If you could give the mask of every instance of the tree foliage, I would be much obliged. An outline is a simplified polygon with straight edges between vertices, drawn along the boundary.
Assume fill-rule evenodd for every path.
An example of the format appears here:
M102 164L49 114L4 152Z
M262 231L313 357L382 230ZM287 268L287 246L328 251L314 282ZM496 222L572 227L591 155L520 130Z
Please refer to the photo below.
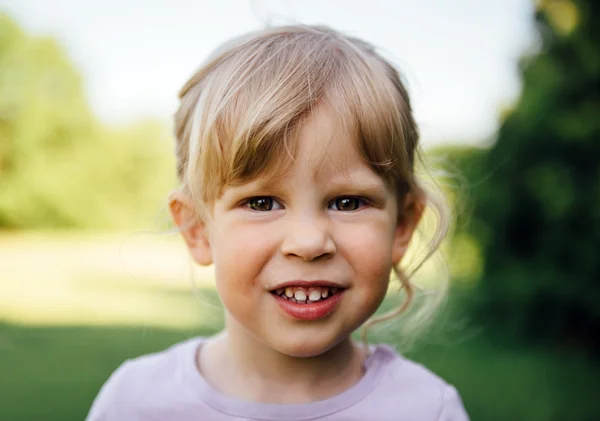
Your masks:
M90 110L83 89L81 77L60 46L52 39L38 38L27 35L8 16L0 14L0 229L35 229L84 227L95 228L141 227L150 225L174 179L169 141L162 123L148 121L118 129L106 127L99 122Z
M457 154L458 165L473 169L467 172L472 200L468 229L481 245L485 263L477 290L476 317L518 336L532 340L580 346L598 351L600 342L600 118L600 38L599 34L600 3L590 0L551 0L539 2L536 18L542 45L538 54L524 58L520 65L524 89L516 107L501 125L496 143L485 154L474 151Z

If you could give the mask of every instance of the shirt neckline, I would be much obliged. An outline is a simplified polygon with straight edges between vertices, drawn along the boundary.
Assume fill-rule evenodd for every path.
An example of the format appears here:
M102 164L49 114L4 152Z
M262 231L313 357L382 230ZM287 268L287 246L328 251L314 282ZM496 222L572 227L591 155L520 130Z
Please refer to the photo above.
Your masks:
M182 359L184 375L188 378L195 395L204 403L216 411L226 415L247 418L269 421L302 421L330 415L351 407L371 393L377 384L379 379L383 373L382 368L385 362L393 358L393 352L388 346L382 345L372 346L372 351L365 361L365 373L360 380L344 392L324 400L301 404L274 404L245 401L226 395L213 388L196 368L196 353L205 341L204 338L197 338L190 341Z

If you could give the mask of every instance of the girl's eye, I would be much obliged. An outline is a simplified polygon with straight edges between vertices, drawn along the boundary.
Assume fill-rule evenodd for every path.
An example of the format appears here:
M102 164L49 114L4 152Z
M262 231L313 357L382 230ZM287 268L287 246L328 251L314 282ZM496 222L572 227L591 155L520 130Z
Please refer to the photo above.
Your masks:
M245 204L247 207L254 211L263 212L270 211L274 209L280 209L281 207L277 201L270 197L254 197L247 200Z
M366 204L365 200L355 197L339 197L332 202L331 207L334 210L348 212L357 210L362 207Z

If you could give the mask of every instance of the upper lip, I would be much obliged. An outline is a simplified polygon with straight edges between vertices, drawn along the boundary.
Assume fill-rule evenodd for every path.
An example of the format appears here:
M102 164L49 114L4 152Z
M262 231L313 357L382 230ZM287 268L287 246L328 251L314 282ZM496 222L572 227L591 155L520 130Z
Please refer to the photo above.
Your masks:
M276 290L283 288L290 287L303 287L307 288L312 287L322 287L339 288L341 289L346 288L338 283L330 281L324 280L314 280L310 281L306 280L293 280L277 284L276 286L270 289L271 291Z

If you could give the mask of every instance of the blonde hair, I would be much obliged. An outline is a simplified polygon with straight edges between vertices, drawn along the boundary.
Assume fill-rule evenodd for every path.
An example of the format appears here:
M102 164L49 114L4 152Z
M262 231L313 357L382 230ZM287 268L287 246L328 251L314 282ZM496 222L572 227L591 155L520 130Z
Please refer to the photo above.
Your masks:
M219 197L225 186L249 181L259 175L276 174L286 170L293 162L297 147L295 135L317 106L324 104L333 109L347 131L355 141L356 150L372 169L394 188L400 201L410 192L424 198L427 205L435 210L438 216L438 226L430 242L424 261L434 252L446 234L449 224L447 208L439 195L432 194L415 174L416 161L421 157L418 151L419 132L413 117L408 94L396 69L367 43L322 26L295 25L268 28L236 39L224 45L189 79L180 92L180 107L175 115L176 155L181 189L190 196L199 219L208 219L206 204ZM368 321L363 332L373 323L392 318L404 311L413 298L414 286L410 281L410 275L395 266L394 271L407 295L405 303L394 312Z

